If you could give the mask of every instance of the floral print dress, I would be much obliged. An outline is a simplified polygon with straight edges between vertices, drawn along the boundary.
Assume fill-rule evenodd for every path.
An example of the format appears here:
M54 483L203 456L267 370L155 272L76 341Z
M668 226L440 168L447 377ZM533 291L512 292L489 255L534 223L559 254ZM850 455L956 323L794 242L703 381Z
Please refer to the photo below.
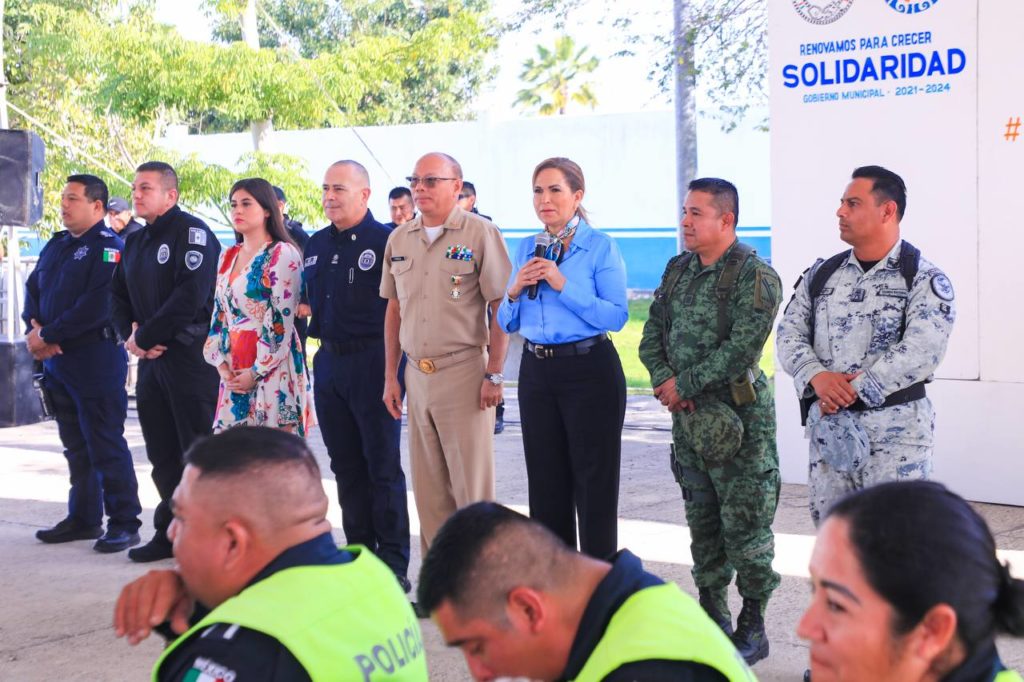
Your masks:
M252 369L258 378L254 391L236 394L221 384L214 426L215 433L237 425L265 426L284 429L304 437L315 420L308 374L294 322L302 278L302 255L295 246L283 242L267 243L245 268L232 277L231 273L240 251L239 245L226 249L220 257L211 328L203 350L206 361L216 367L225 361L233 370Z

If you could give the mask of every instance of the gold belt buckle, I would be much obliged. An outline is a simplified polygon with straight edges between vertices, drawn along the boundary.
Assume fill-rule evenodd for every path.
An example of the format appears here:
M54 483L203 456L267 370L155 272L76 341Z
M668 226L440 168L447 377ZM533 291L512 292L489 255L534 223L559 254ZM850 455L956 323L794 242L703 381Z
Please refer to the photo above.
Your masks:
M426 374L431 374L435 372L436 368L433 361L429 359L422 359L417 362L417 365L420 371Z

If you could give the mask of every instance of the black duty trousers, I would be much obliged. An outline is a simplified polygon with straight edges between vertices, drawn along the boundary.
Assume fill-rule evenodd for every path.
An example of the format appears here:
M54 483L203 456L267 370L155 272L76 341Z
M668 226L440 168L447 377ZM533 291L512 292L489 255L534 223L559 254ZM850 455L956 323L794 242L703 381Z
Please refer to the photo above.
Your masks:
M524 350L521 363L518 392L529 489L530 515L547 526L571 547L576 547L576 521L578 516L580 551L605 560L617 551L617 513L621 452L621 434L624 420L626 396L625 379L619 358L612 342L608 340L594 345L586 354L540 359Z

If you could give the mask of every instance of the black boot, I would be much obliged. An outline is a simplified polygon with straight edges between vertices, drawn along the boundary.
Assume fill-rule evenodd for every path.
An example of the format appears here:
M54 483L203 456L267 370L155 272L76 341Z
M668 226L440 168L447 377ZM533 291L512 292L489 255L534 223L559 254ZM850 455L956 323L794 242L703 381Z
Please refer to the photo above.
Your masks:
M742 608L738 617L736 631L732 638L732 642L749 666L769 656L769 643L765 629L760 600L744 598Z
M714 592L710 589L699 589L699 604L705 611L712 620L727 636L732 637L733 633L733 628L731 620L731 616L723 594L721 599L715 599Z

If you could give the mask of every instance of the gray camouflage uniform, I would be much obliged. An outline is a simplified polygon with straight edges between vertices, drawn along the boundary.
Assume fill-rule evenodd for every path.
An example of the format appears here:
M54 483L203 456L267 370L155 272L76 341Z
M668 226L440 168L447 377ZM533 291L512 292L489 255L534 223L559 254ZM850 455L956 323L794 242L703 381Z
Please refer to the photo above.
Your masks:
M944 355L955 317L953 288L943 272L922 257L909 293L898 263L902 241L898 241L888 254L866 273L852 253L831 276L815 302L815 330L809 330L811 303L808 287L821 261L812 266L798 283L777 330L777 353L782 368L793 377L798 397L814 396L810 380L820 372L863 372L851 384L868 409L863 411L841 410L835 415L823 416L816 401L808 414L806 434L810 441L810 509L815 525L833 502L846 493L884 481L928 478L933 447L934 413L928 397L895 406L880 407L888 395L921 381L930 380ZM899 338L905 310L905 330Z

